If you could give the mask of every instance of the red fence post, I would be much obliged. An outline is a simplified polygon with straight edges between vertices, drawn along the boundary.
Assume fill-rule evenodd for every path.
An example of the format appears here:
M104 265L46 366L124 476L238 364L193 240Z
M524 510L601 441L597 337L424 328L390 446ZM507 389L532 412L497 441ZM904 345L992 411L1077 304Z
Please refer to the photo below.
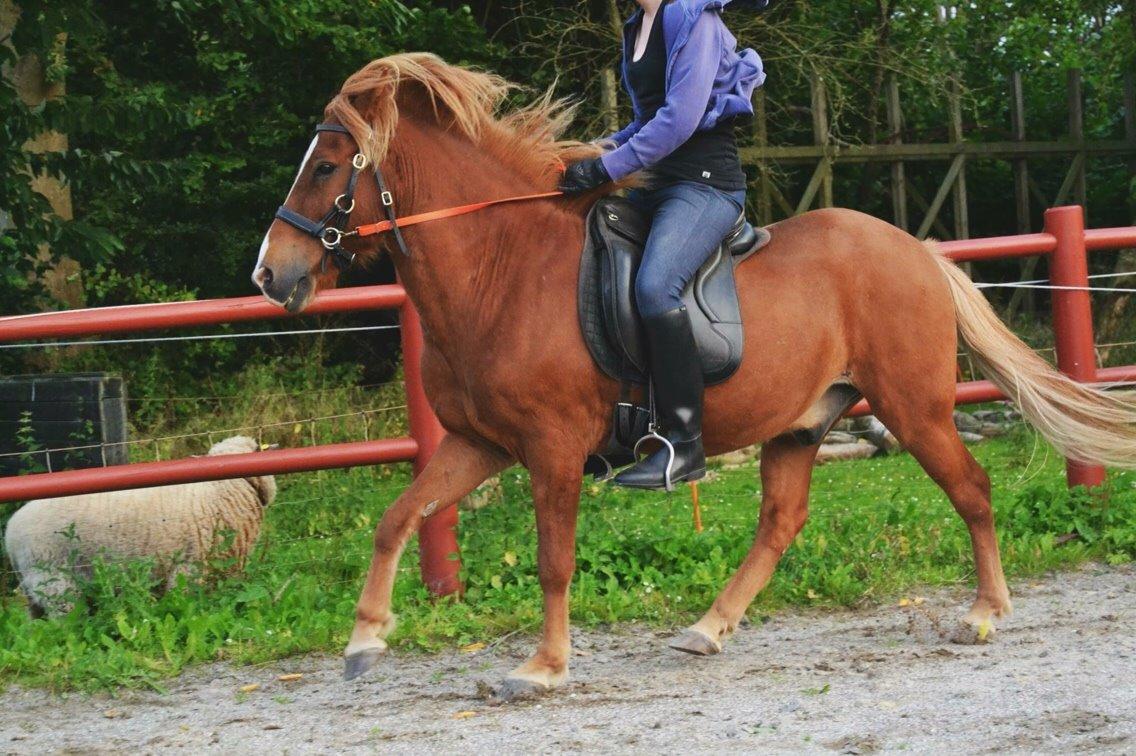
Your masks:
M424 345L419 317L408 297L400 309L400 319L408 416L410 435L418 442L419 450L414 462L414 474L418 476L438 447L445 433L433 412L425 393L421 376L421 363ZM455 505L435 514L424 522L419 531L420 568L422 580L434 595L443 596L461 592L461 585L459 576L460 562L457 558L458 548L456 531L458 523L458 511Z
M1048 209L1045 214L1045 230L1056 238L1056 246L1049 259L1051 286L1074 288L1052 290L1052 305L1058 368L1079 382L1093 382L1097 380L1097 369L1087 263L1083 208L1079 206L1065 206ZM1067 464L1067 480L1071 487L1081 485L1094 488L1105 481L1105 469L1100 466L1084 464L1070 460Z

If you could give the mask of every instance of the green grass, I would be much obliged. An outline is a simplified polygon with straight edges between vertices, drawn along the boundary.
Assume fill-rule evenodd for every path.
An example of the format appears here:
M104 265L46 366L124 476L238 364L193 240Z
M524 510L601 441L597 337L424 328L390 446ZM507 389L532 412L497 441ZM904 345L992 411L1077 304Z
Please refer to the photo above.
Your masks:
M383 509L410 480L406 466L296 475L282 478L279 499L268 511L261 543L245 573L153 596L145 566L103 568L85 589L86 603L66 618L31 621L9 582L0 598L0 685L16 682L59 689L100 689L123 685L156 685L189 665L223 658L246 664L309 651L340 652L351 628L353 608L370 554L370 533ZM965 528L941 493L907 454L825 466L815 471L809 523L785 556L773 582L751 607L751 616L763 616L789 605L848 606L886 600L915 586L972 583L970 544ZM755 467L722 472L702 486L704 533L692 531L689 495L639 493L586 484L580 511L578 569L572 592L572 619L580 627L634 620L677 628L707 607L751 544L760 494ZM446 648L539 628L541 608L535 565L535 531L526 474L516 468L502 475L504 501L462 516L461 541L465 600L431 601L417 578L416 545L412 544L401 564L394 601L401 620L392 640L397 650ZM1124 561L1136 557L1136 474L1114 473L1106 505L1063 488L1063 462L1025 431L974 447L993 480L1006 572L1018 577L1094 559ZM1075 530L1082 536L1058 547L1054 539Z

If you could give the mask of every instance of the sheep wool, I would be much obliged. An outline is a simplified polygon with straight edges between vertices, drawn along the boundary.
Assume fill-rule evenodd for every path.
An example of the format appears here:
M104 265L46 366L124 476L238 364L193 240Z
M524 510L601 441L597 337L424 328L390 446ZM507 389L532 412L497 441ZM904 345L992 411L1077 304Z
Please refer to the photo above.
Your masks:
M188 574L206 559L217 557L233 558L242 566L258 538L265 507L273 501L277 490L273 476L259 476L29 501L10 519L5 536L5 551L20 576L20 584L35 614L69 612L76 577L89 577L95 558L118 562L136 559L152 559L167 591L182 573ZM260 447L253 439L236 435L212 446L210 455L254 452Z

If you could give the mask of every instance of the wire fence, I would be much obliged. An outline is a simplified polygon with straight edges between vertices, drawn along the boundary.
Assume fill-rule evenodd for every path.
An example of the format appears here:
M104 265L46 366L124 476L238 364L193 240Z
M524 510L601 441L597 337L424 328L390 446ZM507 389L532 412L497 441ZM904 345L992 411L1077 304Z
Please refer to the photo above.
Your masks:
M151 337L142 337L115 339L89 339L66 341L47 341L0 344L0 349L15 349L81 346L98 346L146 343L177 342L273 337L299 335L395 330L400 329L398 325L384 325L275 331L228 333Z
M290 426L297 427L309 426L314 437L316 423L355 418L362 419L364 440L370 440L370 425L367 418L373 415L402 411L406 409L405 404L360 409L329 415L276 421L223 429L214 429L108 443L86 444L60 447L38 448L21 451L0 453L0 458L33 458L43 455L50 463L50 455L54 453L64 453L105 448L109 446L153 447L155 460L161 460L159 444L174 441L205 438L212 444L214 437L241 434L251 435L262 442L266 430Z
M258 392L257 396L263 398L273 398L305 396L358 392L390 386L405 386L404 381L386 381L381 382L328 387L317 389L300 389L291 391L271 392ZM155 396L134 398L129 397L125 400L129 403L141 403L188 402L199 401L220 402L243 398L242 394L227 394L229 395L163 396Z

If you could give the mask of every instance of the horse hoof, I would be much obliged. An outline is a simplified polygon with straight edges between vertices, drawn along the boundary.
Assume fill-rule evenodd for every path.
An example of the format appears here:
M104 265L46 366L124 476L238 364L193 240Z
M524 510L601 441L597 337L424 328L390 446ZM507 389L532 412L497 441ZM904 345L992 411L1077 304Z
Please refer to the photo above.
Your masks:
M498 704L505 703L511 703L535 699L546 694L551 690L550 686L522 678L506 678L498 687L494 694L493 702Z
M960 622L951 638L952 643L964 645L981 645L989 643L994 640L997 631L992 622L988 620L977 624L965 620Z
M721 652L722 647L720 642L695 629L688 629L674 639L668 644L671 649L694 655L703 656L715 655Z
M379 647L366 648L346 655L345 659L344 678L346 682L356 679L376 665L382 655L386 652L387 648L385 644Z

